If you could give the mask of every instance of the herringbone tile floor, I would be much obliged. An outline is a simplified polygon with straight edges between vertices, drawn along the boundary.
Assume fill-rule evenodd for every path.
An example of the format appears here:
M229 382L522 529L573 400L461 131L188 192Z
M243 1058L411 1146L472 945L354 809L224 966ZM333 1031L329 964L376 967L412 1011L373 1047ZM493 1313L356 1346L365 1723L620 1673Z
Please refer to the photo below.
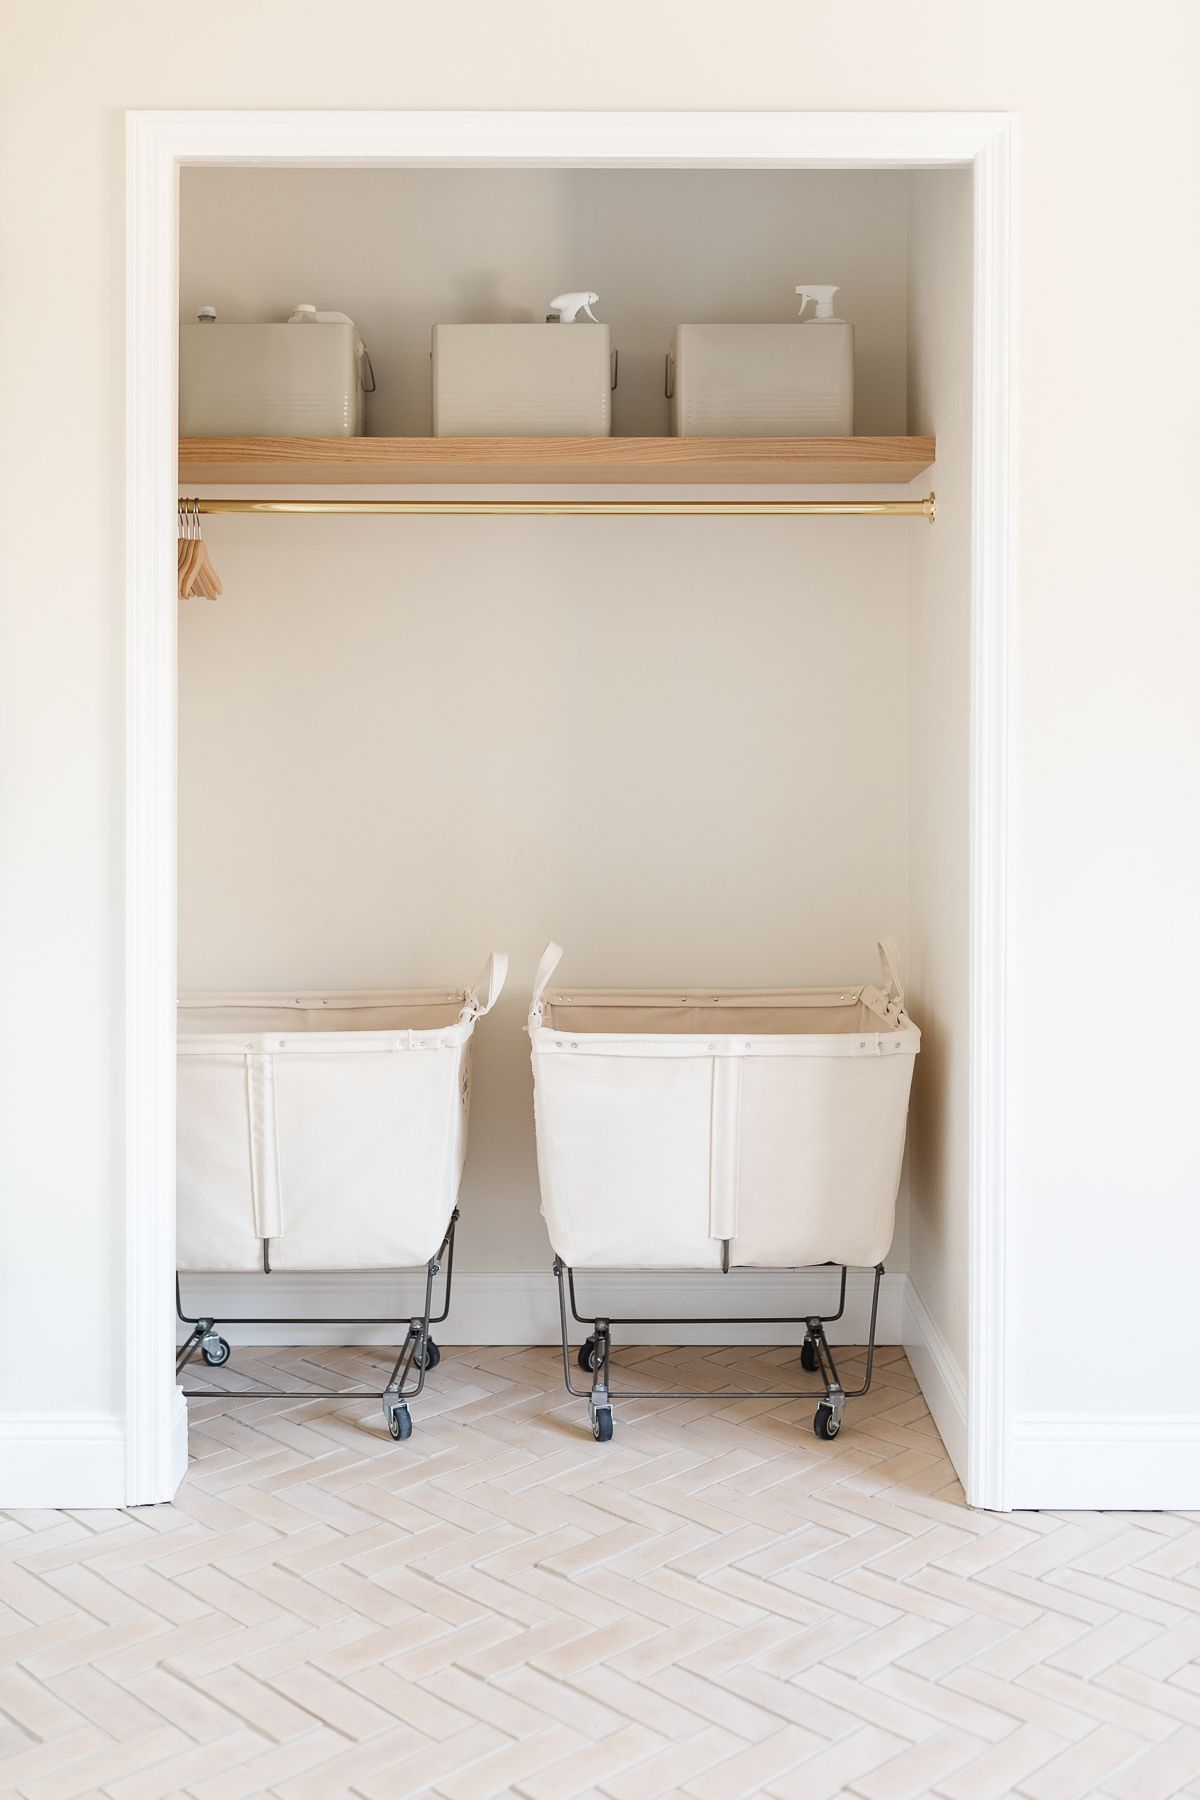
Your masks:
M583 1404L565 1397L552 1350L450 1350L415 1408L413 1438L394 1445L376 1403L192 1402L192 1469L175 1505L117 1513L23 1513L0 1518L0 1789L32 1800L279 1797L283 1800L524 1797L768 1796L1052 1800L1157 1800L1200 1793L1200 1520L1178 1515L987 1515L968 1510L902 1353L883 1350L873 1393L850 1407L841 1437L823 1444L811 1432L811 1402L628 1402L608 1446L591 1440ZM626 1350L648 1383L746 1385L795 1380L795 1350ZM378 1380L381 1351L235 1351L235 1367L272 1382Z

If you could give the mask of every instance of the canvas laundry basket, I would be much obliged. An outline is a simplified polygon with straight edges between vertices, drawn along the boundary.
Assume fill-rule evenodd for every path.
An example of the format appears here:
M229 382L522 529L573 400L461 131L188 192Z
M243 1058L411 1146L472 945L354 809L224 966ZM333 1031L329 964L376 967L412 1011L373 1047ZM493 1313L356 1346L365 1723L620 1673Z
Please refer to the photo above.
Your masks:
M490 1011L503 989L508 959L496 953L474 989L181 996L178 1015L177 1267L183 1272L413 1267L429 1261L443 1241L456 1201L467 1143L472 1035L477 1019Z
M827 1262L869 1267L882 1262L890 1246L903 1155L910 1084L921 1035L904 1011L897 945L891 938L879 944L884 982L832 988L763 990L546 990L563 951L551 944L539 967L530 1018L541 1205L554 1250L566 1265L578 1268L654 1268L791 1267Z

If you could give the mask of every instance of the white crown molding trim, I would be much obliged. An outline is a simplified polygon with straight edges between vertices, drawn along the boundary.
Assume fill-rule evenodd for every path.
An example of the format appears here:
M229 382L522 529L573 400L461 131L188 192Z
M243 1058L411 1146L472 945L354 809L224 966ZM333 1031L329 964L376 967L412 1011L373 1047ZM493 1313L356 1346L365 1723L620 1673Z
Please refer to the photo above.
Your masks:
M254 112L187 110L132 113L153 145L182 162L208 165L486 167L629 167L892 168L969 166L1010 118L1002 113L603 112L305 111Z
M1013 1421L1011 1507L1043 1510L1200 1511L1200 1413L1185 1415L1148 1413L1133 1415L1020 1414Z
M787 1314L796 1324L693 1324L616 1327L615 1344L799 1344L804 1337L803 1315L836 1307L838 1279L831 1271L734 1271L727 1275L698 1271L658 1273L622 1272L576 1275L580 1309L591 1303L615 1318L646 1313ZM274 1324L237 1326L221 1323L224 1314L269 1312L294 1317L312 1312L329 1315L410 1314L420 1308L423 1283L420 1277L373 1272L341 1273L218 1274L182 1278L185 1310L215 1316L220 1332L233 1345L380 1344L399 1342L403 1327ZM550 1272L454 1272L452 1313L434 1334L439 1344L557 1344L559 1340L558 1290ZM867 1336L873 1275L865 1271L849 1272L845 1316L827 1332L833 1344L861 1344ZM877 1342L896 1346L903 1341L908 1276L886 1273L881 1283ZM586 1333L573 1326L574 1342ZM187 1329L176 1325L180 1342Z
M914 1373L951 1461L961 1481L967 1468L968 1446L967 1382L964 1372L910 1275L906 1279L905 1304L905 1324L902 1342Z
M118 1414L52 1414L0 1414L0 1507L6 1510L119 1508L125 1504L126 1483L124 1418Z
M176 245L179 165L578 167L881 168L975 167L975 377L972 732L972 811L970 1388L971 1444L966 1493L973 1504L1004 1506L1009 1425L1004 1320L1004 1122L1006 653L1012 565L1011 374L1015 121L1003 113L698 113L238 112L176 111L127 114L126 535L126 849L124 1090L126 1503L169 1499L179 1478L177 1391L168 1352L173 1333L170 1299L174 1250L175 722L175 592L171 570L176 486Z

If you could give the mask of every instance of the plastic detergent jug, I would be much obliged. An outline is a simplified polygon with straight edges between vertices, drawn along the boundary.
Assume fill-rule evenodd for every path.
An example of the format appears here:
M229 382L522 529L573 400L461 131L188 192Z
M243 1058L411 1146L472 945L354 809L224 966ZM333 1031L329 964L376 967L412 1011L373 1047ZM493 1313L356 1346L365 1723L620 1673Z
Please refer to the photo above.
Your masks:
M295 308L285 324L218 324L215 307L203 307L194 323L185 322L180 331L180 431L183 436L360 436L365 430L365 396L375 385L369 357L352 319L340 311L323 312L307 302Z
M593 290L576 290L556 296L549 304L545 323L493 324L435 324L432 336L433 426L434 436L608 436L611 432L611 392L617 381L609 327L598 321L592 309L600 296ZM571 324L571 330L549 329Z
M801 284L794 290L802 299L800 325L679 325L667 358L667 392L671 402L671 431L674 436L847 436L853 433L854 329L852 323L836 317L833 303L839 290L835 285ZM802 319L810 300L815 307L812 318Z

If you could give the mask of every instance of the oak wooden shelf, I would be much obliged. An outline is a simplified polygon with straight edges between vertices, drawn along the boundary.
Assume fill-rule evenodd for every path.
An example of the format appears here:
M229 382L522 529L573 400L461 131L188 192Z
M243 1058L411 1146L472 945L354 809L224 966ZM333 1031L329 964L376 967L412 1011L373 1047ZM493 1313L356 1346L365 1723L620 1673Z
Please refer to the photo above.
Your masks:
M196 485L328 484L591 483L622 484L904 484L914 479L934 462L934 437L872 437L842 438L194 438L180 441L180 483Z

